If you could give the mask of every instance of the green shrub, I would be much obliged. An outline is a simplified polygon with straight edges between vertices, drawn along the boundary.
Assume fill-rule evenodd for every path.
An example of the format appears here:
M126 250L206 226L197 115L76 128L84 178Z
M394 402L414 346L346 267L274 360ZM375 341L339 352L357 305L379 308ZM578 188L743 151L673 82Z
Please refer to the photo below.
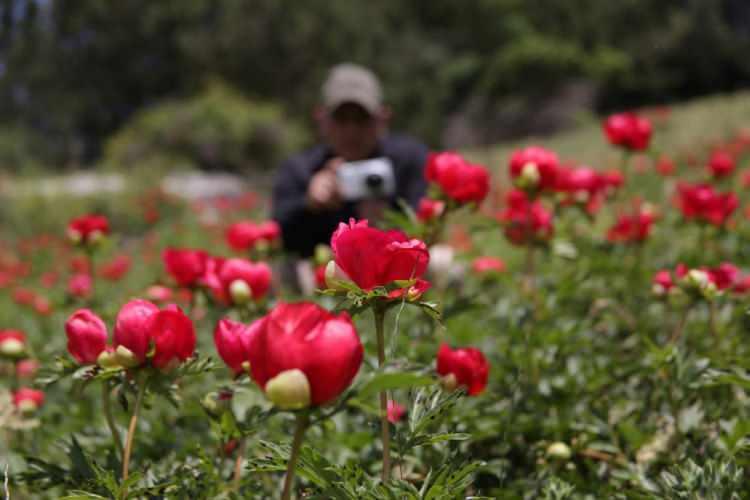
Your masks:
M306 142L306 134L300 125L284 116L279 106L273 103L253 101L221 81L212 81L202 93L185 99L165 101L136 114L106 143L103 164L127 167L139 164L152 164L170 167L176 166L195 167L208 170L220 169L245 172L250 169L270 169L285 156Z

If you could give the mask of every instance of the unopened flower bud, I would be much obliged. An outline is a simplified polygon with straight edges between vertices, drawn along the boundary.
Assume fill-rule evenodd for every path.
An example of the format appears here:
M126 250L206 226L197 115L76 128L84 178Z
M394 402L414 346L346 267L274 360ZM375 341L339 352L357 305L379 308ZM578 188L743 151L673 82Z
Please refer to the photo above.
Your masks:
M445 376L441 377L440 382L441 386L445 391L450 392L454 391L458 386L458 381L456 377L453 373L450 373Z
M325 278L326 286L330 289L342 291L346 291L351 288L348 284L355 285L348 278L344 272L339 267L334 260L330 260L327 265L325 271Z
M330 247L326 245L320 244L315 247L314 254L314 260L317 264L321 265L331 260L333 256Z
M562 442L554 442L547 447L546 453L547 457L553 459L564 461L570 459L571 455L572 455L570 447L566 444Z
M115 359L118 365L122 366L126 368L132 368L138 366L140 362L134 353L124 346L121 345L116 348L115 353Z
M67 233L68 239L72 244L77 245L81 243L83 238L81 233L79 231L70 229Z
M0 356L13 359L22 359L26 357L26 347L24 343L20 340L12 338L8 338L0 342Z
M311 397L310 386L306 376L300 369L294 369L281 372L266 383L265 390L268 399L274 403L278 408L290 410L304 408L310 405Z
M252 291L250 287L246 281L242 280L235 280L231 282L229 289L231 298L233 303L237 305L244 305L250 302L252 298Z
M539 184L541 178L537 165L531 161L522 166L521 172L515 180L515 184L519 189L528 190L535 189Z
M98 230L94 230L87 236L86 242L88 246L96 246L103 242L104 238L104 233Z
M117 356L114 350L103 350L97 358L97 364L101 367L105 369L115 369L120 367Z

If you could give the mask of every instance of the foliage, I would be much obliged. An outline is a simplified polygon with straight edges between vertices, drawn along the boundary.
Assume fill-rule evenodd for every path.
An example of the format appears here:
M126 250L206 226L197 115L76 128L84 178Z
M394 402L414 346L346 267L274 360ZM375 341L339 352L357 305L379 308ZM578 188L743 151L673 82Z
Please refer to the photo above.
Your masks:
M131 119L126 126L109 139L102 162L123 167L147 164L155 164L212 170L246 171L252 168L264 171L275 166L285 157L300 147L304 141L304 132L295 122L284 116L279 108L269 103L253 102L224 84L214 81L201 93L189 99L168 101L140 112Z

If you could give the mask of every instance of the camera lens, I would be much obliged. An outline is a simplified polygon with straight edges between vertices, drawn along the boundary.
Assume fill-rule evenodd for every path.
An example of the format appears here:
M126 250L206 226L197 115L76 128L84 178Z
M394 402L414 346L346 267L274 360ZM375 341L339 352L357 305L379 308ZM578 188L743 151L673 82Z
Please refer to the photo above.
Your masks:
M368 174L365 180L366 185L371 192L376 193L380 192L382 188L383 184L383 179L381 175L377 174Z

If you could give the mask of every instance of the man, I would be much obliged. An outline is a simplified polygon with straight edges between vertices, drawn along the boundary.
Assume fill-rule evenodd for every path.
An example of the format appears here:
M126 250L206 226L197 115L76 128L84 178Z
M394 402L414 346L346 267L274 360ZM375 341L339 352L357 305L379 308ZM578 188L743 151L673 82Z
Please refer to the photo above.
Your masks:
M287 160L278 170L273 189L273 218L280 224L284 249L301 257L311 257L317 244L328 243L339 222L346 222L350 217L368 219L375 223L385 207L397 208L399 198L415 208L427 189L423 171L428 151L424 145L410 138L390 134L387 129L391 111L383 104L380 83L371 71L353 64L340 64L331 70L322 88L322 102L315 114L324 142ZM384 158L390 161L395 182L395 192L387 197L344 200L342 184L336 171L344 164L374 158Z

